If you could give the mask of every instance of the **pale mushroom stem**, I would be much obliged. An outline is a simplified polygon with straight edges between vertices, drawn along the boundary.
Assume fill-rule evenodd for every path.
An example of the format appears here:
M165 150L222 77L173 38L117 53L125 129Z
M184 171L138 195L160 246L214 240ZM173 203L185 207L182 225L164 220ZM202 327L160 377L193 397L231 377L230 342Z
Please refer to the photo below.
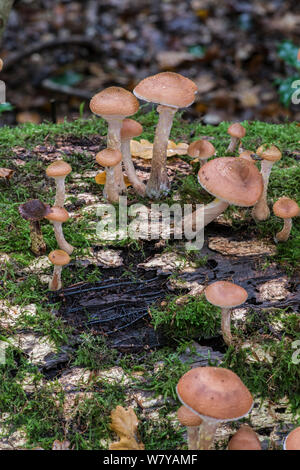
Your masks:
M268 207L267 200L267 192L269 179L272 167L274 162L266 160L263 160L261 164L261 172L263 179L263 192L259 200L254 206L252 210L252 215L254 219L259 221L263 221L268 219L270 215L270 211Z
M71 255L74 249L74 247L66 241L63 232L62 226L62 222L54 221L52 221L55 235L59 248Z
M200 427L199 431L198 450L210 450L213 444L213 442L216 430L219 424L219 421L217 420L205 418L201 424Z
M226 151L226 153L230 153L234 152L238 144L240 139L236 137L232 137L231 135L231 139L228 147Z
M212 202L206 205L201 207L192 213L188 215L183 218L183 227L195 229L201 230L218 216L226 210L230 203L215 198ZM201 224L202 216L203 218L203 224Z
M30 221L29 226L30 224L30 232L31 246L31 250L36 256L40 256L46 253L46 245L44 240L43 237L39 221Z
M65 176L61 177L57 177L55 178L56 184L56 194L54 206L59 207L63 207L65 202Z
M49 284L49 290L54 291L60 290L62 286L61 278L62 266L54 265L53 275L51 280Z
M284 225L282 230L276 234L275 239L276 242L284 242L288 240L291 231L292 225L292 218L288 218L284 219Z
M228 346L232 345L231 325L231 309L229 308L222 308L221 313L221 327L223 338L225 342Z
M198 449L199 431L199 426L187 426L187 436L188 446L188 450L196 450Z
M157 106L157 111L159 114L159 120L156 129L153 150L151 173L146 189L147 195L151 198L158 198L163 194L167 194L169 190L169 181L166 168L167 150L169 137L173 121L174 115L178 109L162 105Z
M139 195L144 196L146 191L146 187L143 182L139 179L136 173L134 165L132 161L130 147L130 139L123 139L121 145L121 152L123 157L123 161L124 165L128 178L132 185L134 189Z
M107 167L105 168L106 176L106 180L103 193L104 197L110 202L118 202L119 200L119 190L116 183L115 176L115 168L117 167Z
M122 117L116 118L112 118L107 116L103 116L108 123L107 140L107 147L113 149L121 150L121 130L123 119ZM120 194L126 191L126 186L124 180L122 169L122 161L114 167L115 183L117 187L119 195Z

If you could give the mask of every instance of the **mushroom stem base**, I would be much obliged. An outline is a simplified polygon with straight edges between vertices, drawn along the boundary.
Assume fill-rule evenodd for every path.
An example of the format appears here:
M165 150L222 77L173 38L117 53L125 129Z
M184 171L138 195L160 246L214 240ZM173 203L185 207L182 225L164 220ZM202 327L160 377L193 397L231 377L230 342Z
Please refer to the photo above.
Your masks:
M189 450L196 450L198 449L199 431L199 426L188 426L187 429L188 447Z
M267 202L267 194L268 184L272 166L274 162L265 160L263 160L261 164L261 172L263 179L263 192L259 200L254 206L252 210L252 217L257 221L263 221L268 219L270 215L270 211Z
M291 231L292 225L292 219L290 218L286 218L288 219L284 219L284 225L282 230L276 234L275 239L276 242L284 242L288 240Z
M46 252L46 246L41 230L39 221L30 221L30 232L31 246L31 250L36 256L40 256L45 254Z
M108 124L107 141L107 147L112 149L121 150L121 130L123 119L123 117L113 118L106 116L102 116L107 120ZM115 181L119 194L126 192L126 186L124 182L123 174L122 169L122 161L114 167L114 173Z
M54 291L60 290L62 286L61 280L61 276L62 266L59 266L55 265L54 268L53 272L53 276L49 284L49 290Z

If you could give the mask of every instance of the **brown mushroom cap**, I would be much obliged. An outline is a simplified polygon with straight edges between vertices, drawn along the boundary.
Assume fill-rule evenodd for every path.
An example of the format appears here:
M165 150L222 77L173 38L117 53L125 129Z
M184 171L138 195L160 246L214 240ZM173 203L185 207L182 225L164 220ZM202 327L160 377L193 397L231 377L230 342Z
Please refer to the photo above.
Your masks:
M139 107L139 103L135 96L129 91L120 87L113 86L105 89L93 96L90 102L90 107L91 111L97 115L104 116L130 116L134 114L138 111Z
M206 162L198 172L198 181L205 190L216 197L231 204L247 207L254 205L259 199L263 191L263 179L257 167L247 160L233 157L220 157Z
M72 167L69 164L62 160L57 160L48 166L46 170L46 173L48 177L61 177L66 176L72 171Z
M121 139L131 139L135 137L137 137L142 134L143 130L143 128L141 124L136 121L128 118L123 120L122 124L121 133Z
M199 367L192 369L182 376L178 383L177 388L178 397L184 405L200 415L204 417L209 417L224 421L228 421L238 419L244 416L250 411L253 404L253 400L249 391L237 375L228 369L215 367Z
M3 61L0 57L0 71L2 71L3 65Z
M196 157L202 159L207 159L211 157L215 154L215 147L207 140L203 139L192 142L191 144L190 144L187 151L188 155L194 158Z
M96 156L96 160L99 165L106 167L111 167L115 166L122 161L122 154L119 150L115 149L107 148L98 153Z
M66 209L59 207L55 206L50 208L50 213L45 216L45 218L51 221L64 222L65 222L69 219L69 215Z
M293 200L287 197L282 197L276 201L273 206L273 211L276 216L284 219L286 218L290 218L295 217L300 215L300 209L296 201Z
M20 205L18 209L21 216L26 220L37 221L43 219L46 215L50 213L50 206L44 203L37 199L33 200L31 200L24 204Z
M146 78L139 83L135 88L133 92L137 98L162 105L178 108L190 106L194 102L197 89L196 84L189 79L179 74L172 72L162 72Z
M242 425L240 428L233 436L230 440L228 446L228 450L262 450L261 445L259 439L257 435L251 427L247 425Z
M252 155L255 153L249 150L246 150L240 153L239 158L243 158L249 161L254 163L254 161L252 157Z
M300 450L300 427L298 427L289 433L285 441L285 450Z
M52 251L48 256L48 258L52 264L59 266L62 266L68 264L70 261L70 257L65 251L59 249Z
M182 425L190 427L191 426L198 426L202 423L202 419L196 414L191 411L191 410L184 406L182 406L178 409L177 414L177 416L179 421Z
M280 151L276 146L272 145L268 148L267 149L265 145L261 145L256 151L257 155L259 155L262 159L274 162L280 160L282 156L281 152Z
M230 136L241 139L242 138L246 135L246 131L244 127L239 123L234 123L230 125L227 131Z
M240 286L230 282L226 281L216 281L208 286L205 290L205 295L207 300L213 305L220 307L228 308L232 308L242 304L247 300L248 294L246 290Z

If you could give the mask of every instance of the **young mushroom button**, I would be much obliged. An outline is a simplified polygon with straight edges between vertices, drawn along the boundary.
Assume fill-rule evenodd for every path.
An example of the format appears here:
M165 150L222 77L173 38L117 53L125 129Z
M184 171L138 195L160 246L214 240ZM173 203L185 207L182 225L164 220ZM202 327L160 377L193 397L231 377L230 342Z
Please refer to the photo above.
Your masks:
M138 177L136 174L134 166L132 161L130 147L130 142L132 138L137 137L143 132L143 127L137 121L128 118L124 119L121 130L121 151L123 159L124 166L129 180L132 184L135 191L142 196L146 195L145 194L146 188L144 184Z
M157 111L159 114L159 120L156 128L154 141L151 173L147 184L146 191L147 195L151 198L158 198L169 191L169 181L166 168L167 146L174 115L179 108L191 106L195 99L195 94L197 91L197 87L194 82L179 74L172 72L163 72L144 79L137 85L133 91L136 97L142 100L158 104Z
M61 277L62 267L66 265L70 262L70 257L65 251L61 250L53 250L48 256L48 257L50 261L54 266L53 275L51 280L49 284L49 288L51 291L55 291L60 290L62 286Z
M273 211L276 216L280 218L284 219L284 225L282 230L275 235L275 242L284 242L288 240L291 231L292 225L292 218L300 215L300 208L297 203L297 202L287 197L282 197L276 201L273 206Z
M189 450L197 450L198 446L199 434L199 427L202 423L202 419L188 408L182 405L177 412L177 416L179 421L182 425L187 427L188 447Z
M228 446L228 450L262 450L259 438L252 428L248 425L244 424L240 428L233 436L230 440Z
M239 123L235 123L231 125L230 125L227 131L231 138L230 143L227 149L227 153L231 153L235 151L236 147L239 143L242 138L246 135L246 131L244 127Z
M47 176L55 179L56 185L56 194L54 206L59 207L63 207L65 200L65 178L72 170L71 166L67 163L62 160L57 160L51 164L47 167L46 172Z
M200 163L200 167L211 157L215 154L215 147L208 141L203 139L201 140L197 140L191 143L188 148L187 152L189 156L198 159Z
M107 141L107 147L111 149L121 150L121 129L123 119L136 113L139 108L139 103L135 96L130 92L120 87L111 86L94 95L90 102L90 108L92 112L106 120L108 124ZM114 169L116 185L119 193L121 193L126 190L126 187L124 181L121 162L119 162Z
M106 175L106 180L103 195L107 198L109 202L118 202L119 196L119 191L115 179L115 174L114 169L122 160L122 155L120 151L116 149L107 148L103 150L96 155L96 160L98 164L105 167Z
M199 367L192 369L182 376L177 385L177 394L182 404L198 415L203 421L200 427L198 447L199 450L208 450L212 445L216 429L221 422L233 421L238 420L244 417L251 411L253 404L253 399L250 392L237 375L228 369L215 367Z
M298 427L289 433L284 442L283 450L300 450L300 427Z

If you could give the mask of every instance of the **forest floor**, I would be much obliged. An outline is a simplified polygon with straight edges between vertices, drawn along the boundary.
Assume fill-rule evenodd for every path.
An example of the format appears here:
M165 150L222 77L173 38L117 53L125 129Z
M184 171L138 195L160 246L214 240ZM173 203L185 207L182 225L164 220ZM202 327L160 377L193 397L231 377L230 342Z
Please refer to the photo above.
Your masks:
M69 441L73 449L107 449L116 436L109 427L111 411L118 405L133 407L139 420L140 438L146 449L186 449L186 433L175 417L179 404L175 390L178 380L191 366L213 364L229 368L238 374L255 398L254 409L245 420L257 431L265 449L281 448L283 437L300 421L300 368L292 359L294 341L300 340L299 314L300 296L299 271L300 247L300 220L295 221L289 241L276 245L272 237L281 228L281 221L273 215L264 223L254 223L249 209L231 207L205 230L205 242L202 250L187 252L183 240L133 240L129 238L106 242L96 236L97 208L103 204L102 187L94 181L99 169L95 162L95 154L105 146L106 124L100 119L81 120L59 124L27 125L0 129L0 167L15 170L11 179L0 178L0 339L7 344L5 364L0 366L0 449L42 448L51 450L54 440ZM71 216L64 228L66 239L76 247L70 263L63 271L64 289L57 294L47 291L52 268L46 256L37 258L30 252L29 224L19 216L18 206L30 199L38 198L53 205L55 189L53 182L45 174L46 167L58 157L72 165L72 172L67 178L66 208ZM243 122L247 132L242 144L245 149L255 150L261 143L274 144L280 148L284 157L273 167L270 180L269 206L283 194L300 201L300 178L299 153L300 127L296 124L268 124L257 122ZM220 310L208 304L202 291L211 280L232 280L246 289L249 295L245 305L233 310L233 334L239 344L238 348L228 348L220 335ZM186 155L168 158L168 169L172 182L172 191L164 203L206 203L212 198L200 188L196 178L197 166ZM223 156L228 145L227 122L216 127L188 123L179 116L174 122L171 137L174 142L189 142L201 136L210 137L218 156ZM141 137L153 142L156 112L136 115L146 130ZM238 423L220 426L216 438L216 448L225 448ZM45 220L42 230L49 252L57 247L52 226ZM135 162L139 176L146 179L150 169L150 161L137 158ZM139 202L149 207L150 201L136 196L128 187L128 206Z

